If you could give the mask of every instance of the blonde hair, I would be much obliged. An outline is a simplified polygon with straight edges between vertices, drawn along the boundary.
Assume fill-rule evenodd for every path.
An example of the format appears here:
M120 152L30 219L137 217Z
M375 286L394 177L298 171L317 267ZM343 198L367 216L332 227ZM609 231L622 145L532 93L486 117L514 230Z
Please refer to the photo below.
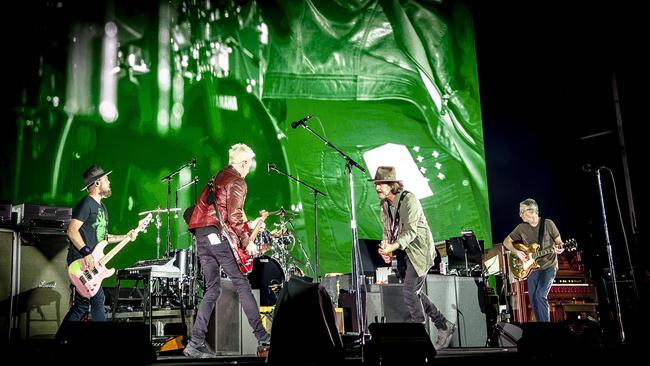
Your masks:
M239 143L241 144L236 144L231 147L229 151L229 164L236 164L241 162L247 159L253 159L255 156L255 154L251 148L245 144Z

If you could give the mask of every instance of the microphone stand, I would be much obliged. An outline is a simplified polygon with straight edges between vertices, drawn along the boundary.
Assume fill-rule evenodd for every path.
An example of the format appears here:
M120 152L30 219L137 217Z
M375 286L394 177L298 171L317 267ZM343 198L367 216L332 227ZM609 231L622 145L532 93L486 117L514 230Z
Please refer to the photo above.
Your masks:
M362 354L362 362L364 357L363 352L365 344L365 320L363 316L360 286L360 281L362 273L359 273L361 266L361 261L358 237L355 202L355 194L353 182L353 166L365 173L366 171L360 164L353 160L350 156L346 154L310 128L310 127L303 122L299 124L318 138L344 158L346 162L346 169L348 173L349 179L351 218L352 245L353 249L352 273L353 285L355 290L355 294L357 317L357 324L359 332Z
M177 174L183 169L189 166L195 166L196 162L196 157L193 160L174 171L168 175L162 178L161 181L167 181L167 234L166 253L166 257L170 257L171 247L171 229L170 231L171 223L170 211L171 207L171 178Z
M599 167L594 170L596 174L598 185L600 201L603 219L604 229L610 274L614 292L614 297L617 319L617 324L621 343L625 343L625 332L623 327L622 316L617 283L617 278L614 264L611 244L610 239L606 213L603 194L602 183L600 172L604 167Z
M319 190L300 180L294 177L289 174L277 169L274 165L269 165L269 171L273 170L282 175L286 176L303 185L312 190L314 201L314 211L315 209L314 218L314 236L315 258L315 272L316 282L320 282L319 270L318 247L318 203L317 199L319 194L327 198L327 195Z

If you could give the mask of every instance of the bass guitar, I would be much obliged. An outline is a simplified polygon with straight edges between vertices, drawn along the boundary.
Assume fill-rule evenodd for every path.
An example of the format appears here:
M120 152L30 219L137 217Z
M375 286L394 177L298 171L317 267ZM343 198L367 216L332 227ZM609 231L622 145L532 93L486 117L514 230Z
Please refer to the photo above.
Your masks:
M540 257L547 255L553 252L555 248L551 247L546 249L540 250L541 246L537 243L527 245L520 242L516 242L512 245L517 249L527 254L528 258L526 261L522 261L514 252L509 253L508 263L510 271L517 280L522 280L527 278L532 271L540 267L537 261ZM568 239L560 248L564 247L568 251L576 250L577 246L575 239Z
M115 271L113 268L109 269L105 266L113 257L131 241L131 237L127 235L124 239L105 255L103 252L106 246L109 244L107 240L103 240L97 244L91 254L93 256L95 265L94 269L89 270L83 258L73 261L68 267L68 275L76 290L83 298L90 298L98 292L104 279L113 275ZM153 218L150 212L147 216L140 220L135 231L138 232L145 230Z

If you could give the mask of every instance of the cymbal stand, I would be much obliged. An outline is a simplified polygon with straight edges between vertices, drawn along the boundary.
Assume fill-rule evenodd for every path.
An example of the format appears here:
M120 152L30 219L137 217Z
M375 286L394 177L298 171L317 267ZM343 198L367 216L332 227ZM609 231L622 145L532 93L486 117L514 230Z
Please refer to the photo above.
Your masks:
M318 275L316 270L310 261L308 255L302 242L299 237L293 235L305 259L305 265L314 275L317 278ZM287 222L291 227L293 232L295 232L295 228L291 219L287 220Z
M162 225L162 222L160 216L160 212L157 212L156 215L155 219L156 233L156 258L160 260L160 246L161 242L160 233L160 229Z

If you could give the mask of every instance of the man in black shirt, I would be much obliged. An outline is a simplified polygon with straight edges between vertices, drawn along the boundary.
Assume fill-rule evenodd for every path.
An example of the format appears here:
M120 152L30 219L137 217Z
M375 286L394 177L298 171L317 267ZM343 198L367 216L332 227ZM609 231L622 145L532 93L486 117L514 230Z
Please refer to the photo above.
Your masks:
M74 261L82 258L91 271L95 267L94 258L91 254L96 245L102 240L106 240L110 243L116 243L125 239L127 235L134 241L137 236L137 232L133 230L124 235L109 235L108 230L108 212L101 200L111 196L110 182L108 176L112 171L106 172L97 165L92 165L83 174L85 186L82 190L86 190L88 194L77 203L72 212L72 216L67 233L71 243L69 246L67 260L68 266ZM87 311L90 315L90 319L94 321L105 321L104 304L104 293L102 287L98 292L89 299L82 297L75 289L71 306L63 321L80 321Z

